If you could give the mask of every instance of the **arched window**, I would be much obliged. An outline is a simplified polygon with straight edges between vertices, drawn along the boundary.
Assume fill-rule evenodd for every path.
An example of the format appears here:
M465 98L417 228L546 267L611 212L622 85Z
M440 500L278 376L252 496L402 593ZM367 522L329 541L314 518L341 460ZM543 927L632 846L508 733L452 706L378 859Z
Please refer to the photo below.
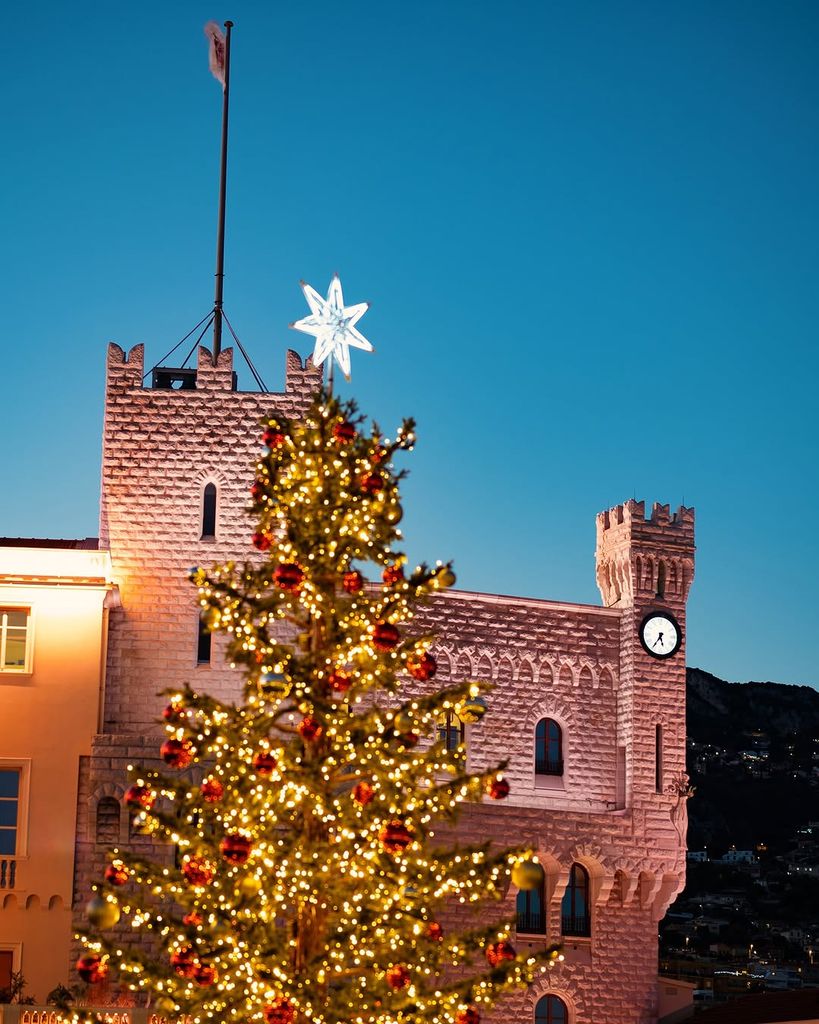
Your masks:
M535 1024L568 1024L568 1011L566 1005L559 997L550 994L542 997L535 1006Z
M537 888L529 890L520 890L516 899L517 933L536 934L546 934L545 896L543 881Z
M567 936L590 936L589 874L580 863L573 863L571 870L568 884L563 898L561 914L562 922L562 935Z
M450 709L442 713L438 720L438 740L443 743L446 751L454 751L460 745L465 743L465 729L464 724L455 711Z
M119 802L114 796L105 796L98 801L96 812L96 833L95 837L97 843L114 844L119 841L120 815L121 811Z
M666 577L666 570L664 562L660 562L658 567L657 588L656 596L661 597L665 597Z
M563 762L562 731L557 722L549 718L544 718L539 721L536 727L535 740L535 772L539 775L563 776Z
M203 495L202 518L202 528L201 539L207 539L215 537L217 492L216 487L213 483L208 483L204 489Z

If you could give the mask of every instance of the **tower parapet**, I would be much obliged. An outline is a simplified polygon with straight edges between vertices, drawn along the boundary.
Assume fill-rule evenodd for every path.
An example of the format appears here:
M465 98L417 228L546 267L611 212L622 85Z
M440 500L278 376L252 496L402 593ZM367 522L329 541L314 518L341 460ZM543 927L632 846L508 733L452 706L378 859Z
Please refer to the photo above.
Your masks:
M684 604L693 579L695 510L681 505L671 514L669 504L654 503L649 516L645 515L645 502L631 499L598 514L596 519L597 535L596 560L598 587L605 605L619 607L633 603L638 594L667 598Z

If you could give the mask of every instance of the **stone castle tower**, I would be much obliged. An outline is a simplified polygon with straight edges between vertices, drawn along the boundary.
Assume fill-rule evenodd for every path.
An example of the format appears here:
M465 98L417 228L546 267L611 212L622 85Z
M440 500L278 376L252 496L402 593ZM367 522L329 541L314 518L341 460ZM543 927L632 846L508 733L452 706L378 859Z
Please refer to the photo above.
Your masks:
M465 841L490 837L506 843L531 842L545 871L543 889L529 896L509 890L506 909L518 914L518 947L562 940L566 960L527 992L512 996L494 1011L498 1022L566 1024L654 1024L657 1018L657 923L685 881L685 603L693 575L694 510L655 505L648 520L642 502L630 501L597 517L597 575L603 607L454 591L439 595L419 616L419 625L437 633L438 682L476 678L495 683L491 712L478 726L447 722L466 743L470 769L511 759L506 775L513 788L507 802L467 808L457 829ZM244 512L259 446L258 419L272 409L297 416L320 384L320 372L288 352L283 394L238 393L229 349L214 364L210 352L200 347L198 368L183 377L154 373L154 387L143 387L143 347L125 353L113 344L109 349L103 445L100 547L110 548L113 579L119 584L119 607L111 610L102 730L81 770L74 905L81 909L112 842L139 844L148 840L129 834L128 815L121 802L128 764L158 760L160 691L188 681L221 697L238 695L241 678L222 661L218 638L200 637L195 590L186 580L189 566L251 557L251 525ZM640 628L648 613L669 613L680 629L682 646L662 661L641 645Z

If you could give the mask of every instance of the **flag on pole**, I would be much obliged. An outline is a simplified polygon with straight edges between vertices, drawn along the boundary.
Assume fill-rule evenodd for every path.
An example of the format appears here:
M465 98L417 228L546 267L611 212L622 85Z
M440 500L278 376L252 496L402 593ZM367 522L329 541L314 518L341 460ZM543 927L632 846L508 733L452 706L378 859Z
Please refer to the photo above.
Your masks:
M216 22L210 21L204 26L204 31L210 42L209 49L209 64L211 72L225 89L225 76L226 42L224 33Z

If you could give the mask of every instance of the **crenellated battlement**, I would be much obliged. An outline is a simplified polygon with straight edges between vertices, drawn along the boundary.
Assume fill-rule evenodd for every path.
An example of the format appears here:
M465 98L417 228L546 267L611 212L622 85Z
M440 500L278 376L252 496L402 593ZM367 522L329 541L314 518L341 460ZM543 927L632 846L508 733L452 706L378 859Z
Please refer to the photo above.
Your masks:
M195 370L183 371L190 376L190 383L180 388L165 385L164 389L190 394L198 390L236 392L233 347L224 348L216 359L208 348L199 345L197 352L197 364ZM107 372L107 386L109 390L124 390L144 387L145 361L143 344L134 345L127 353L117 344L112 342L108 345L106 366ZM295 350L287 350L285 358L285 395L308 402L322 384L322 368L314 366L310 355L303 359ZM272 397L283 393L271 392ZM241 392L249 395L256 392ZM178 372L170 369L171 374Z
M596 561L598 586L606 606L619 605L633 601L642 592L685 602L693 576L695 510L681 505L673 514L668 504L653 503L650 514L646 517L645 502L631 499L598 514L596 518L597 536Z
M598 533L605 531L617 526L627 524L644 524L665 525L683 529L689 528L693 534L695 515L695 509L680 505L675 513L671 514L669 504L653 503L650 515L647 517L645 513L645 501L630 500L598 513L596 518Z

